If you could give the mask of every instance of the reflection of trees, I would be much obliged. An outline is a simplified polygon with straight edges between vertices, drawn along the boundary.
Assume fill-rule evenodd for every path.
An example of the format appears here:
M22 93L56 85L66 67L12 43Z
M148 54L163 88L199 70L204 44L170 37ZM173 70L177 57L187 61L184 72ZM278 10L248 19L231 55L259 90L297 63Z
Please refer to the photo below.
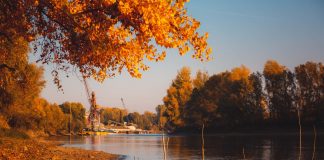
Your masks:
M98 150L98 145L101 144L101 136L88 136L86 137L85 138L85 144L89 144L91 150Z
M186 159L191 158L191 159L196 158L198 159L202 157L200 156L201 152L200 144L201 144L199 137L181 137L177 136L175 137L170 137L170 139L168 145L168 157L171 159L182 159L182 158ZM199 144L199 146L196 145Z
M293 136L289 135L285 136L261 136L257 135L253 136L249 135L248 136L242 135L229 135L225 136L221 135L214 136L205 136L205 158L208 159L216 158L235 159L242 159L244 156L242 151L244 147L244 152L246 159L290 159L294 159L298 158L298 136ZM169 145L169 149L167 150L169 159L177 159L181 158L192 159L201 159L201 138L198 136L188 136L186 137L170 137ZM303 149L302 158L307 159L312 158L312 149L307 150ZM308 137L308 140L305 136L304 148L312 148L312 137Z

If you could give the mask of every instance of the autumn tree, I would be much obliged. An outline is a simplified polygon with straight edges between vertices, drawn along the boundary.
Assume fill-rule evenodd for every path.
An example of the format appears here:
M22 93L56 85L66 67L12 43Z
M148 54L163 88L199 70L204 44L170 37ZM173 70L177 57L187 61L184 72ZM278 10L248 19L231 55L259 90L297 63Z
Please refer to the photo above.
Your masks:
M294 74L285 67L281 65L277 62L272 60L268 60L265 65L263 73L265 78L265 86L267 93L268 101L268 105L270 113L270 118L275 121L284 122L289 122L296 117L296 106L294 105L294 101L295 97L296 87L294 79Z
M128 121L129 119L129 123L132 123L137 125L137 127L142 128L143 126L143 121L140 113L136 112L132 112L134 113L129 113L127 116Z
M218 113L222 116L221 120L224 125L229 128L236 127L242 124L247 124L254 120L251 116L254 116L253 113L254 112L248 102L248 97L250 93L251 93L253 89L249 79L250 74L250 70L243 65L242 66L234 68L229 72L223 74L223 78L219 88L223 92L219 98L218 104L219 106Z
M195 88L199 89L203 87L204 83L208 80L209 76L207 72L204 72L200 70L199 69L196 73L196 75L194 79L192 80L193 86L193 88Z
M85 109L81 103L71 102L64 102L63 104L59 105L59 106L63 112L66 116L70 118L70 114L72 116L71 119L71 124L68 124L69 128L71 128L72 131L77 132L81 131L86 125L85 110Z
M249 109L248 114L249 112L248 118L250 119L249 121L253 124L263 123L262 122L263 120L268 118L268 114L269 114L266 102L265 95L263 88L263 77L261 73L258 72L250 74L249 78L249 82L252 88L252 89L248 94L245 102L248 107L249 105Z
M12 127L28 129L35 128L35 127L32 123L33 118L31 113L34 112L32 108L35 100L39 95L45 83L43 79L43 69L33 64L28 63L28 58L27 54L29 50L27 42L21 37L13 37L10 42L4 40L0 42L0 64L3 64L0 68L0 113L2 113L6 120L8 124Z
M58 134L64 132L68 132L68 128L66 127L69 121L68 116L65 115L61 109L57 104L52 104L48 103L45 99L39 98L38 97L32 107L33 111L31 115L33 121L32 121L34 125L37 125L37 128L33 128L35 132L35 130L42 130L46 133L52 135Z
M147 130L150 130L154 128L154 126L157 126L158 125L157 116L156 114L148 111L145 111L143 115L142 114L143 120L143 128Z
M107 107L103 107L101 112L100 114L102 123L106 125L110 124L110 121L119 122L117 123L122 123L127 122L127 118L124 117L128 115L127 110L113 107L114 108Z
M5 41L9 43L14 40L14 37L21 37L28 42L32 42L34 49L34 53L39 56L39 61L45 64L56 64L53 73L57 84L58 70L69 70L70 67L78 69L83 75L87 77L91 76L100 81L119 73L125 68L134 77L141 77L141 70L147 70L148 66L144 64L144 60L155 61L163 60L166 55L166 49L171 48L177 48L182 56L192 48L192 57L202 60L208 60L211 50L207 44L207 40L208 34L201 35L197 31L200 25L198 21L188 15L185 6L188 0L171 0L167 1L149 0L95 0L91 1L71 0L39 0L41 1L28 0L24 1L16 0L11 1L2 1L0 4L0 41ZM159 46L163 51L159 53L157 49Z
M192 81L190 76L191 72L189 67L183 67L178 73L176 77L167 91L167 95L163 98L164 105L166 106L166 115L168 119L167 124L169 129L174 129L178 127L182 127L183 125L182 115L185 105L190 98L190 96L192 92Z
M296 67L295 66L295 71L298 87L298 93L297 97L298 102L297 103L301 109L303 121L314 123L315 121L319 121L320 117L324 116L322 115L318 115L323 108L323 98L324 92L323 88L324 84L323 73L324 75L323 68L323 64L319 63L309 62L304 63L306 64L302 64Z
M260 74L250 74L250 70L243 65L230 70L232 72L223 72L212 76L204 83L203 87L199 89L195 88L188 103L187 103L183 113L185 121L185 125L190 128L200 129L203 124L208 128L216 128L221 127L232 128L258 124L262 122L263 118L263 106L262 102L263 98L262 82Z
M167 109L165 105L159 105L156 107L157 121L159 129L164 129L164 127L167 121L167 117L166 112Z

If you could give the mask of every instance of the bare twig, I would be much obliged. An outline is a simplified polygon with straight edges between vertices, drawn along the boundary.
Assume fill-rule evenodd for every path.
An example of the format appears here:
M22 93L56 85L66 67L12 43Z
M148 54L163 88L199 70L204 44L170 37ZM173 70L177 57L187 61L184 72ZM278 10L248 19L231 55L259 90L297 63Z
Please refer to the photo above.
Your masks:
M7 68L8 69L12 72L15 72L17 70L15 68L11 67L6 64L0 64L0 70L3 68Z

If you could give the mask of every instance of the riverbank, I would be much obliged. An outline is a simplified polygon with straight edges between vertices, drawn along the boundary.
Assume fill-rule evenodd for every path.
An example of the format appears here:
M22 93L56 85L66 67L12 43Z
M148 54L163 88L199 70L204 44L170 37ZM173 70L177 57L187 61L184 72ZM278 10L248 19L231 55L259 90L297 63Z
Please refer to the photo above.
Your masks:
M113 160L117 159L120 156L100 151L93 151L85 150L74 148L70 148L59 146L59 143L51 142L43 140L29 139L4 138L0 138L0 159L9 160L25 160L34 159L59 160L63 159L74 160L88 160L86 159Z

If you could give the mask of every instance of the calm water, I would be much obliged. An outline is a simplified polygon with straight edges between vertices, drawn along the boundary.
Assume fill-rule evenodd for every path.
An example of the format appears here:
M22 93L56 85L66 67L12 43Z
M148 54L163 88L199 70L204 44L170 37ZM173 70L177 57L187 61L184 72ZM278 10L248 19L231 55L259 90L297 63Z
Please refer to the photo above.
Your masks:
M298 159L299 153L298 144L299 146L299 139L298 135L281 135L271 136L249 135L214 135L205 137L205 159L244 159L244 155L246 159L264 159L285 160L289 159L294 160ZM163 150L162 135L108 135L106 136L96 136L74 137L52 137L51 140L59 141L68 147L75 147L90 150L98 150L116 154L123 155L120 159L132 160L136 159L143 160L155 160L163 159ZM190 159L201 159L201 140L199 136L170 136L165 138L166 144L168 141L167 150L167 159L185 160ZM313 156L314 137L311 135L303 136L303 144L301 158L307 160L311 160ZM315 153L315 159L324 159L324 135L318 135L317 137Z

